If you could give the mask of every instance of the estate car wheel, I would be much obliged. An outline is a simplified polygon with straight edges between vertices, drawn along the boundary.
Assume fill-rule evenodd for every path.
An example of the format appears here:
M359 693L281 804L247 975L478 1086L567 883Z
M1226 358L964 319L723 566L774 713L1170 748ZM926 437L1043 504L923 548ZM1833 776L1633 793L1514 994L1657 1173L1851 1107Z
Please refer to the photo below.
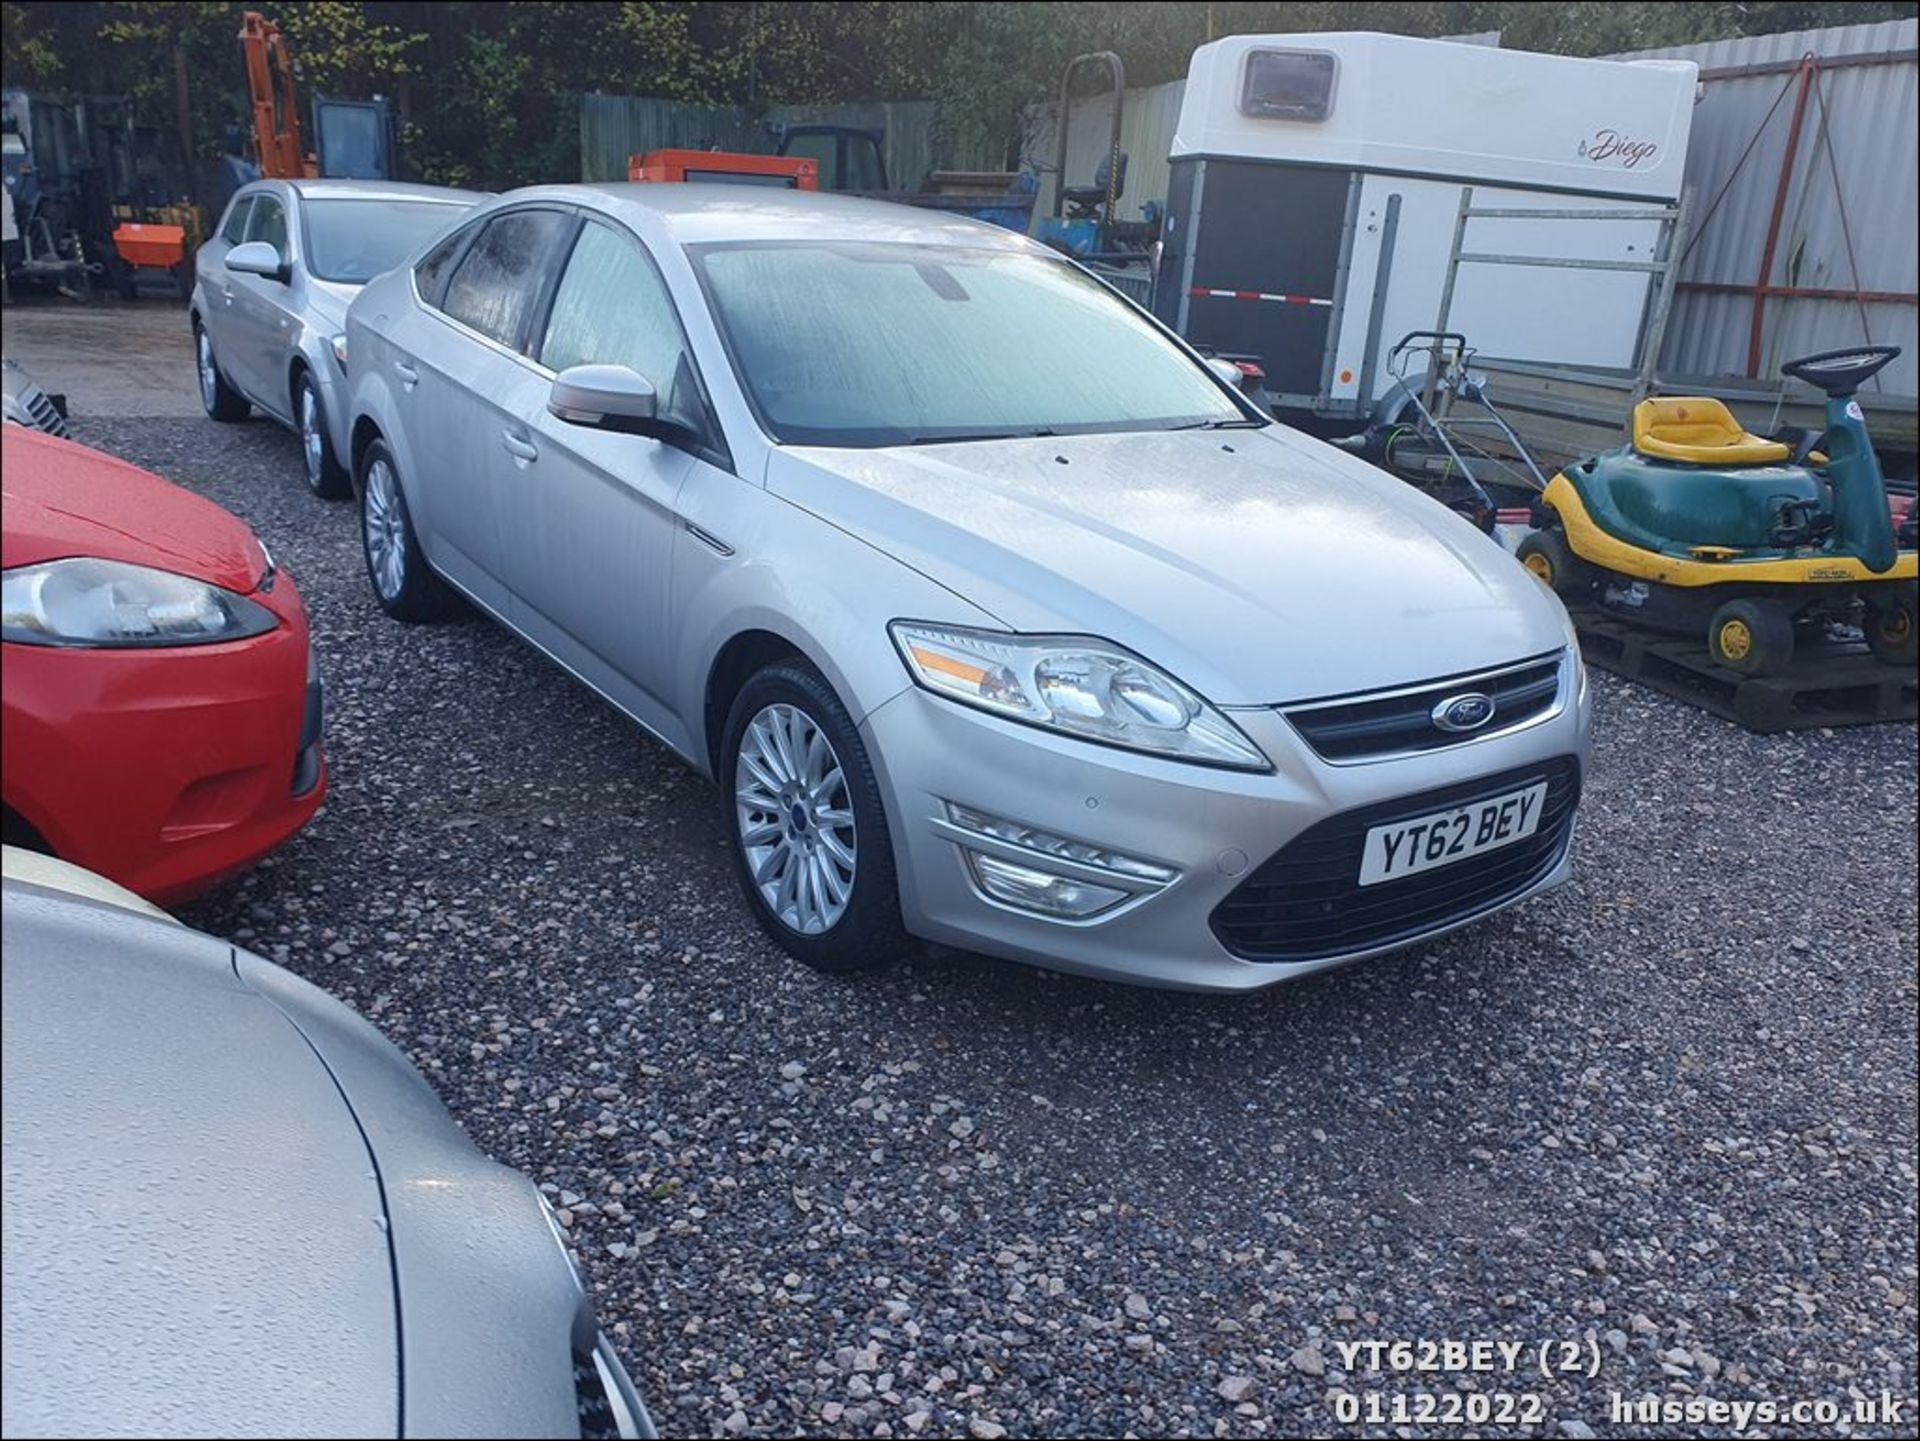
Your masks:
M1871 652L1884 663L1911 669L1920 661L1920 622L1916 622L1916 600L1920 595L1920 585L1912 580L1877 586L1868 593L1865 620L1865 632Z
M418 622L442 619L454 609L454 594L429 567L413 530L395 463L384 440L371 442L362 460L361 501L361 531L369 578L379 603L388 614L403 621Z
M1763 601L1737 600L1724 603L1714 612L1708 627L1709 648L1714 662L1743 675L1760 676L1777 674L1789 667L1793 657L1795 641L1792 620L1782 608Z
M900 957L911 945L901 920L892 846L877 781L860 737L846 709L822 676L802 661L771 665L751 678L736 697L724 729L719 767L727 827L737 871L754 915L776 943L801 962L826 973L875 969Z
M246 419L251 411L250 403L227 384L219 369L211 341L204 327L196 325L194 331L198 385L204 409L210 418L222 422L234 422Z
M318 497L325 499L342 499L351 495L352 489L348 474L335 457L328 433L327 422L318 391L310 375L303 370L295 387L295 411L302 448L304 472L308 488Z

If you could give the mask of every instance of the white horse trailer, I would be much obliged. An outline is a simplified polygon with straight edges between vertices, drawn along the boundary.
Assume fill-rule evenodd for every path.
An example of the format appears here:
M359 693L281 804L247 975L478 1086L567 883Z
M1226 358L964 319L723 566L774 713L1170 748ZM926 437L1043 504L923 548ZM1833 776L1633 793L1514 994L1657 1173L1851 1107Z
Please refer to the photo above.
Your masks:
M1468 249L1479 254L1528 257L1532 263L1460 265L1448 305L1449 323L1485 355L1603 368L1635 367L1652 307L1655 264L1673 227L1661 218L1595 221L1594 211L1667 212L1680 199L1697 72L1691 61L1596 61L1371 33L1229 36L1194 52L1170 159L1171 182L1152 308L1198 347L1258 359L1276 412L1291 418L1360 419L1393 384L1386 357L1401 335L1434 327L1448 280L1465 187L1473 187L1472 210L1577 211L1586 218L1476 218Z

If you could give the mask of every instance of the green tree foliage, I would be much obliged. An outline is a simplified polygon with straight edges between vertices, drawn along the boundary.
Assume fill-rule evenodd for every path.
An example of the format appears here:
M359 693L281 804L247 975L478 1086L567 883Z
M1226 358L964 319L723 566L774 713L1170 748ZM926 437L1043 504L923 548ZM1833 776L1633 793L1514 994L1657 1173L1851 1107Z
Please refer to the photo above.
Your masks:
M949 152L975 163L1018 159L1022 118L1055 93L1062 65L1074 54L1111 48L1123 55L1131 84L1155 83L1183 75L1193 47L1228 33L1369 29L1429 36L1499 30L1510 47L1583 55L1915 15L1915 4L1816 0L1309 0L1217 0L1213 3L1072 3L869 0L569 3L384 3L380 0L255 0L290 36L305 92L390 96L400 114L402 151L411 170L425 178L497 187L578 174L576 95L587 90L750 107L912 97L933 100ZM217 154L225 126L247 121L244 77L237 42L243 5L206 0L3 0L5 85L134 95L151 121L186 123L194 151Z

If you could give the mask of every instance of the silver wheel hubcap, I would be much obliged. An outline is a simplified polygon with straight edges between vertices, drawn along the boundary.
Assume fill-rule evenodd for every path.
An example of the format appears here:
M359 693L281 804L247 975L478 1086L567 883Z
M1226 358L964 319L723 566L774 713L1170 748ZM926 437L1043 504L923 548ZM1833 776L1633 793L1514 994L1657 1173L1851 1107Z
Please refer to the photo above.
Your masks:
M385 459L377 459L369 468L366 479L363 509L363 522L370 572L381 598L391 601L398 597L403 587L407 525L393 471Z
M322 475L324 452L324 440L321 430L317 397L309 384L301 389L300 414L301 436L309 480L317 485Z
M197 353L199 382L204 406L210 411L215 407L217 396L217 378L210 341L203 330L198 337Z
M823 731L804 711L787 704L776 704L758 711L742 734L737 757L736 808L740 843L758 894L785 926L803 935L817 935L831 928L847 910L856 874L856 834L850 794L840 761Z

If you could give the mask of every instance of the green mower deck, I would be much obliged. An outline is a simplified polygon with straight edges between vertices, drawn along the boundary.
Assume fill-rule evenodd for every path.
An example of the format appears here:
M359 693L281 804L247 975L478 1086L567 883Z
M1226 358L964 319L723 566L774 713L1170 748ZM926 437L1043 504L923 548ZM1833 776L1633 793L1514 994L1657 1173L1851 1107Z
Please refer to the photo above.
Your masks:
M1714 663L1703 641L1647 631L1595 608L1579 607L1571 610L1587 663L1634 680L1758 733L1885 722L1911 722L1920 717L1920 684L1914 671L1903 671L1873 658L1863 642L1803 643L1791 668L1782 675L1748 678Z

